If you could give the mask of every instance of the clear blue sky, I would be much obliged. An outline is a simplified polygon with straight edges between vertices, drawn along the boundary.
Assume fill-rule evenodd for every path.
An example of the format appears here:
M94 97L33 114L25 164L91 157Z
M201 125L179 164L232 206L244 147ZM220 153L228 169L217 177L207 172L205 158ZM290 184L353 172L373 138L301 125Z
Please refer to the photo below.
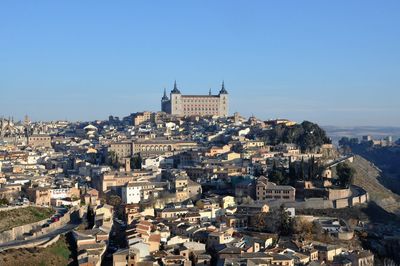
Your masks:
M106 119L109 114L124 116L136 111L160 109L160 98L165 87L170 90L175 78L182 93L207 93L210 87L216 93L224 79L231 98L230 112L238 111L245 115L254 114L263 119L282 117L299 121L310 120L326 125L385 125L400 126L400 1L337 0L333 1L310 0L302 1L171 1L28 1L2 0L0 6L0 116L12 116L21 120L26 113L34 120L67 119L75 120Z

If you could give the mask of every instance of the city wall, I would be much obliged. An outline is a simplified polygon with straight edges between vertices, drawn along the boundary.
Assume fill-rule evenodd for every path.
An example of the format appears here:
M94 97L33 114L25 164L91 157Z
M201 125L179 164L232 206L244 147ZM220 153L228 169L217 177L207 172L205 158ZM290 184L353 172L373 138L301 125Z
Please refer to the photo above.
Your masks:
M42 228L43 224L47 223L48 218L37 222L19 226L6 231L0 233L0 244L16 240L24 240L33 239L39 236L41 236L51 232L67 224L71 219L71 214L77 210L72 209L65 213L63 217L60 217L59 221L52 223L47 227Z
M284 207L291 207L299 209L324 209L333 208L338 209L357 206L357 205L365 203L369 201L369 196L367 192L363 189L359 187L353 186L349 194L349 190L341 190L337 192L333 192L335 196L347 195L347 197L335 199L313 198L306 199L303 201L290 202L284 203ZM271 205L269 202L270 207L276 207L281 205L281 202L271 202Z

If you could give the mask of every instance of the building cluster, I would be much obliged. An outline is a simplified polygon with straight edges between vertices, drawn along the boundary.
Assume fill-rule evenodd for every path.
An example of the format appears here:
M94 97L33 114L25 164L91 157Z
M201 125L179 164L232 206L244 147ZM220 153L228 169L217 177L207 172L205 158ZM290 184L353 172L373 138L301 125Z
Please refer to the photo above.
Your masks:
M361 143L368 143L366 142L372 143L373 146L386 147L394 145L395 143L392 136L387 136L383 138L379 139L375 139L371 136L369 135L362 136Z
M134 113L121 119L111 115L107 121L79 122L14 122L1 120L0 161L0 198L9 204L29 204L53 206L81 206L84 225L72 233L76 242L79 265L99 265L104 260L112 260L113 265L347 265L373 265L374 255L360 246L350 248L346 241L351 241L355 238L353 230L339 221L327 221L318 217L306 217L311 225L327 233L336 242L302 238L294 233L289 236L282 234L282 216L293 222L305 218L295 214L297 210L323 204L333 209L367 202L367 195L356 188L337 188L331 169L341 159L325 157L333 150L332 144L324 144L311 151L304 151L294 143L271 144L253 133L268 131L279 125L294 126L294 122L284 119L265 121L252 117L247 119L236 113L232 116L228 116L228 94L223 83L219 95L182 95L175 83L169 98L165 93L162 99L162 112L146 112ZM317 161L325 167L316 180L299 180L280 182L274 173L279 169L281 175L289 175L292 166Z

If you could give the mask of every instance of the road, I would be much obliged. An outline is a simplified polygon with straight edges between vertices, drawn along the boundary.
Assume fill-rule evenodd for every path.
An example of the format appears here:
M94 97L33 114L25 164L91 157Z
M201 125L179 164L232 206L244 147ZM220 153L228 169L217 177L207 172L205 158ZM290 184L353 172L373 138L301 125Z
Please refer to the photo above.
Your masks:
M65 234L70 231L79 226L79 223L69 223L64 226L57 229L49 233L33 239L25 240L16 240L1 244L0 245L0 252L5 250L14 248L18 248L25 245L30 244L39 243L37 244L43 243L55 237L60 234Z

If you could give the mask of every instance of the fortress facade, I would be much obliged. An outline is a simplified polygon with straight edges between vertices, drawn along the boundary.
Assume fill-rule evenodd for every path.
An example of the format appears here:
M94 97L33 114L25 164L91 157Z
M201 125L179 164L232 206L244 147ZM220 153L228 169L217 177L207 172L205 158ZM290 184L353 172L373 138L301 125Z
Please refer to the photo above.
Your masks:
M177 87L176 81L173 89L170 93L170 97L168 98L165 88L164 90L164 94L161 100L161 110L165 112L173 115L182 116L217 116L224 117L228 116L229 101L228 94L223 81L221 89L217 95L212 95L210 90L208 95L183 95Z

